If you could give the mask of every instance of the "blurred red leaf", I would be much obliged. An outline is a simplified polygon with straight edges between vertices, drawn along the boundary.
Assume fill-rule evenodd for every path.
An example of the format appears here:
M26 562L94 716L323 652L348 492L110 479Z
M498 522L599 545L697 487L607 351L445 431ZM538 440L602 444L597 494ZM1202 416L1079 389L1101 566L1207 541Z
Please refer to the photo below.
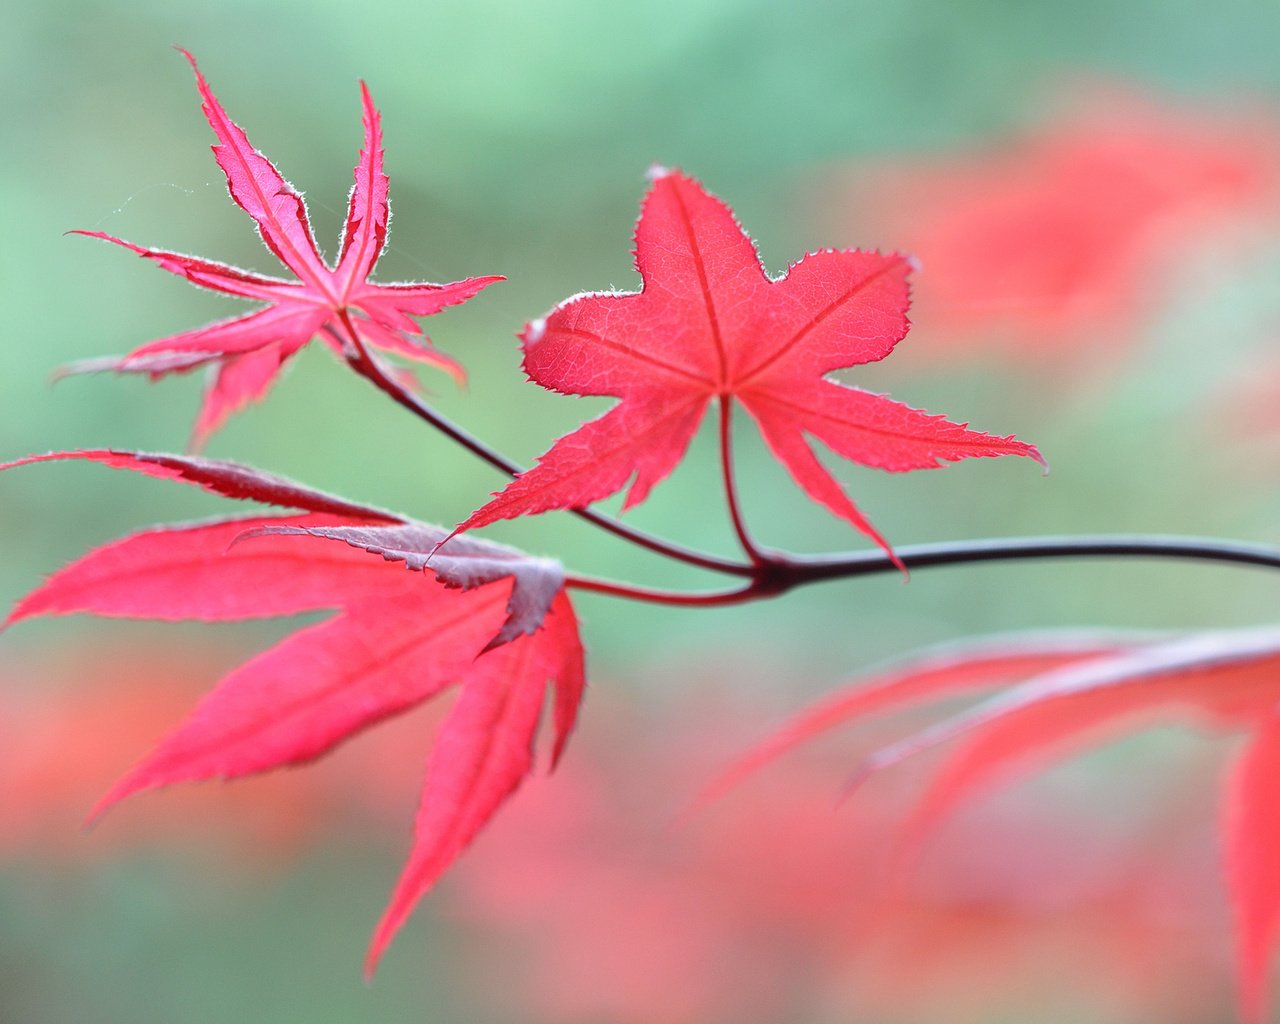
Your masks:
M861 713L920 699L928 686L941 696L979 680L973 669L994 670L988 680L996 683L1010 679L1001 669L1022 665L1020 685L880 749L863 760L854 783L926 750L956 741L905 826L905 850L913 853L938 819L977 789L1098 739L1103 732L1133 727L1178 710L1217 726L1254 733L1255 742L1235 773L1228 827L1228 870L1236 903L1242 1016L1252 1024L1264 1019L1265 953L1273 949L1280 913L1280 886L1267 859L1274 853L1274 815L1268 813L1263 781L1275 753L1273 712L1280 700L1280 633L1275 628L1243 631L1200 634L1072 655L1046 647L1037 667L1032 650L1010 650L1003 663L990 649L978 648L967 665L963 656L939 674L936 658L910 662L874 680L870 690L859 686L828 700L758 748L765 756L793 745L792 737L812 738L817 732L850 722ZM741 763L752 766L766 757L750 754ZM726 781L733 782L743 771L731 769ZM848 709L844 714L823 713L832 707Z
M1238 919L1238 956L1242 1010L1245 1020L1259 1022L1266 1020L1268 968L1280 920L1280 788L1280 718L1273 714L1255 731L1229 777L1224 819L1227 875Z
M536 785L495 827L495 838L458 867L453 913L473 925L471 969L478 992L527 1021L695 1024L815 1019L974 1022L993 1018L1025 1019L1052 994L1058 1012L1084 1019L1196 1022L1204 1018L1222 974L1212 942L1188 943L1189 928L1212 935L1212 903L1187 894L1213 892L1213 867L1184 841L1182 796L1164 806L1133 780L1109 785L1111 815L1099 823L1097 786L1066 807L1039 800L971 814L946 832L944 854L929 860L927 881L895 896L885 889L884 838L899 815L903 793L881 786L833 814L830 753L804 747L680 829L669 828L673 792L707 764L709 735L722 745L746 727L741 710L673 708L656 723L650 712L605 707L553 785ZM492 963L509 942L503 986L492 985Z
M186 643L180 647L154 643L146 650L98 649L91 660L79 652L35 666L7 661L3 668L5 687L0 702L0 797L6 810L0 821L0 856L62 861L105 846L165 841L203 850L214 859L224 857L226 844L236 846L235 863L258 866L289 855L338 809L333 788L316 784L313 773L277 773L258 787L197 787L178 805L165 801L145 802L87 836L79 826L102 791L135 757L188 709L199 681L227 660L221 653Z
M685 815L697 813L773 761L827 731L877 711L953 695L965 695L973 691L991 689L1035 673L1114 650L1117 640L1099 635L1064 635L1049 637L1017 637L965 644L911 658L905 667L890 667L812 706L745 752L700 791Z
M1228 227L1249 228L1261 213L1276 214L1280 193L1280 132L1267 118L1196 111L1141 97L1121 87L1073 89L1070 108L1080 112L1049 119L1004 143L968 155L936 154L842 173L826 188L822 224L830 224L832 203L864 238L870 229L917 255L926 280L916 313L923 345L951 342L967 353L975 346L999 345L1003 354L1017 358L1078 357L1082 345L1107 349L1133 332L1134 314L1147 306L1160 276L1203 250L1207 236Z

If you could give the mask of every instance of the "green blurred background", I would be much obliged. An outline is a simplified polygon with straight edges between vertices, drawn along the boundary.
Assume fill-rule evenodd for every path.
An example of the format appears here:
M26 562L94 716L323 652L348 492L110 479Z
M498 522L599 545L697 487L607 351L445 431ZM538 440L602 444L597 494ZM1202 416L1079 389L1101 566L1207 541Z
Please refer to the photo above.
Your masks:
M0 282L9 319L0 357L0 456L76 447L181 448L196 408L199 382L74 378L49 388L50 371L76 359L113 353L232 312L231 301L196 291L121 252L62 232L77 227L274 272L246 217L228 200L186 66L169 44L191 48L229 113L307 196L322 247L334 248L359 138L357 78L365 78L383 114L394 219L381 280L503 273L509 281L424 325L472 374L467 393L436 377L440 407L514 457L526 461L606 401L553 397L523 383L514 332L573 291L636 285L629 236L650 163L680 165L732 203L772 271L816 246L895 246L894 238L863 237L815 191L834 168L976 147L1027 128L1070 82L1097 77L1207 110L1272 109L1280 99L1280 7L1270 2L1141 0L791 3L701 0L624 5L572 2L119 4L10 5L0 46L4 195ZM1191 254L1196 288L1174 288L1139 326L1132 359L1082 378L992 356L871 368L848 379L984 429L1034 440L1054 465L1047 479L1020 461L978 462L900 478L848 466L839 470L855 498L894 543L1013 533L1142 530L1277 540L1276 434L1244 438L1219 430L1224 406L1212 397L1237 377L1275 371L1280 237L1234 265L1209 244ZM93 835L71 867L19 849L0 880L0 1018L16 1021L467 1021L488 1019L457 984L451 928L428 899L372 990L359 983L359 951L396 869L395 841L371 848L329 837L265 880L190 849L93 852ZM659 723L703 683L776 719L874 660L959 635L1067 625L1172 628L1271 621L1277 583L1244 570L1114 563L982 567L827 586L758 606L692 614L583 599L594 689L634 693ZM500 480L425 430L318 350L308 350L266 403L236 417L207 450L443 524L461 520ZM87 547L146 524L215 513L207 496L83 464L18 470L1 480L6 603ZM3 639L12 689L28 696L52 685L95 687L88 671L68 680L39 670L48 651L137 649L217 643L223 665L284 632L285 625L204 630L75 620L28 624ZM861 538L805 501L744 432L742 473L748 514L765 543L816 551L861 547ZM562 515L497 527L493 534L593 573L681 587L714 583L646 557ZM706 438L632 520L690 544L732 552Z

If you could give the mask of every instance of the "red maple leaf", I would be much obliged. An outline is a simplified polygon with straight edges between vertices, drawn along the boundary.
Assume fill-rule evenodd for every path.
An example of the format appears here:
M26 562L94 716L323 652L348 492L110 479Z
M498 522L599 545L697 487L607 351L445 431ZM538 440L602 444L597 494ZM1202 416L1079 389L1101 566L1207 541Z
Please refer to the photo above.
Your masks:
M384 172L380 115L361 81L364 135L336 265L330 269L316 245L303 197L251 143L213 95L190 53L180 50L192 65L206 118L219 142L211 148L227 179L231 198L255 220L261 240L298 280L271 277L187 255L139 246L98 231L75 231L120 245L201 287L247 299L269 302L266 308L147 343L123 357L87 360L68 367L69 372L111 371L148 374L152 379L210 364L214 371L194 428L193 445L198 446L244 404L264 396L289 358L317 335L340 355L370 346L444 369L460 379L465 376L459 364L433 347L414 319L465 301L502 276L475 277L448 284L420 282L376 284L368 280L386 244L389 218L388 179Z
M531 769L533 742L548 686L554 680L554 765L573 727L584 684L582 646L559 564L474 538L445 539L448 531L326 495L274 476L221 460L117 451L83 451L31 457L10 465L55 459L87 459L153 476L181 479L223 495L304 510L291 515L258 515L155 528L106 544L65 568L19 602L4 625L39 615L85 612L114 616L225 621L337 608L337 615L295 633L227 675L183 724L97 802L93 817L132 792L182 781L246 775L317 758L351 735L461 683L461 691L431 752L410 858L369 948L369 972L414 904L467 845ZM290 535L299 533L343 543L313 544Z
M639 504L680 461L710 401L719 400L725 430L732 402L741 403L754 419L770 449L809 496L889 550L885 541L816 458L806 434L855 462L892 471L922 469L969 457L1014 454L1041 458L1036 448L1008 437L994 437L825 378L831 371L884 358L907 332L909 259L899 254L824 250L806 256L775 281L766 275L751 239L740 229L730 209L686 175L658 171L635 230L636 266L645 284L639 293L592 293L574 296L522 331L525 372L540 385L565 394L614 396L622 400L615 408L557 441L538 461L460 526L464 530L524 514L586 506L631 484L623 509Z
M1178 711L1220 728L1248 732L1250 739L1228 780L1224 827L1228 883L1235 904L1241 1016L1251 1024L1265 1020L1268 959L1280 935L1280 862L1276 859L1278 801L1275 780L1280 764L1280 629L1265 628L1203 634L1123 645L1112 642L1008 644L1001 641L956 654L914 660L819 704L743 757L704 792L707 798L718 796L749 773L795 745L866 712L1021 679L1020 685L871 754L854 777L855 782L924 750L957 739L905 828L904 851L914 852L934 823L978 788L1009 777L1032 762L1041 763L1110 732Z

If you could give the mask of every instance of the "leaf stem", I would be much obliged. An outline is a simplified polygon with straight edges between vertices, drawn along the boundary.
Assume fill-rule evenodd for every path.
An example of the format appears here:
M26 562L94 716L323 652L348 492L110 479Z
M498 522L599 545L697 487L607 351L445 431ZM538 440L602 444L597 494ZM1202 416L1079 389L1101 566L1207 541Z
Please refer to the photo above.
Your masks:
M570 588L584 590L635 601L675 606L692 606L715 607L743 603L764 597L762 588L753 581L740 588L719 591L685 592L661 590L573 574L569 574L565 580L565 585Z
M722 473L727 504L734 530L744 553L752 564L757 568L765 564L767 559L755 543L748 530L742 513L735 479L732 446L732 425L731 420L732 404L730 396L721 394L719 398L719 438Z
M352 368L403 407L465 449L505 474L514 477L523 471L522 467L437 411L386 373L360 340L346 310L338 313L348 337L338 339ZM649 551L700 568L736 576L752 576L752 566L694 550L629 526L590 509L572 509L573 514L599 528Z
M810 556L760 549L750 536L741 513L733 471L730 403L720 400L720 442L724 486L734 530L750 564L719 558L640 531L587 508L572 510L577 516L620 538L652 552L696 567L750 579L745 586L731 590L684 593L651 589L581 576L569 577L569 586L638 601L685 606L719 606L767 598L805 584L900 571L884 552L872 551ZM895 549L901 564L909 570L959 564L1063 558L1151 558L1214 562L1280 569L1280 547L1210 538L1152 535L1094 535L996 538L911 545ZM440 413L389 376L361 341L346 311L339 314L348 337L339 339L351 367L402 406L476 456L511 477L520 474L521 467Z

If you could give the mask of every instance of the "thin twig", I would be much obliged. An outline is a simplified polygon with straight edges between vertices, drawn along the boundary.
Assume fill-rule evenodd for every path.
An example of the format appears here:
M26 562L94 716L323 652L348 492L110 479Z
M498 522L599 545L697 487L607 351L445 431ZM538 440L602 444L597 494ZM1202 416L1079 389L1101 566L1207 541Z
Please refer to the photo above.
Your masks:
M661 590L578 575L570 574L566 576L565 585L570 588L594 592L635 601L673 606L717 607L754 601L764 596L762 589L753 582L739 588L721 591L683 592Z
M1280 548L1268 545L1190 537L1135 535L1000 538L915 545L897 548L895 553L909 569L987 562L1082 557L1176 559L1280 569ZM628 585L578 579L572 585L624 598L666 604L710 607L761 600L806 584L899 571L900 567L880 551L869 551L827 556L805 556L771 552L767 560L757 566L756 575L748 586L731 591L684 594L633 588Z
M765 556L756 545L747 528L741 509L735 478L732 445L731 400L726 394L719 397L719 439L723 481L727 504L734 530L745 555L754 566L760 566L766 562Z
M1280 548L1264 544L1195 537L1152 535L1089 535L986 539L910 545L897 548L895 552L909 570L939 566L998 561L1088 557L1105 558L1153 558L1218 562L1280 569ZM896 566L880 551L816 556L778 555L794 584L898 571Z
M892 572L901 569L883 552L875 551L809 556L761 550L753 542L742 519L733 478L728 402L722 402L720 422L722 461L726 491L736 534L752 565L718 558L640 531L588 509L571 510L582 519L646 550L698 567L751 579L745 587L727 591L683 593L648 589L584 577L571 577L571 586L635 600L694 606L714 606L763 599L804 584ZM910 570L950 565L1059 558L1146 558L1202 561L1280 569L1280 548L1269 545L1206 538L1152 535L1097 535L986 539L911 545L895 549L901 564ZM489 464L512 477L519 474L522 468L441 414L387 375L362 344L346 312L339 315L350 337L343 340L350 366L405 408Z
M523 471L522 467L434 409L429 404L388 376L364 347L346 313L342 312L339 316L349 336L340 340L347 351L346 361L357 372L402 406L471 453L507 475L514 477ZM580 518L628 542L660 555L707 570L738 576L752 576L754 571L752 566L694 550L626 525L612 518L589 509L570 509Z

